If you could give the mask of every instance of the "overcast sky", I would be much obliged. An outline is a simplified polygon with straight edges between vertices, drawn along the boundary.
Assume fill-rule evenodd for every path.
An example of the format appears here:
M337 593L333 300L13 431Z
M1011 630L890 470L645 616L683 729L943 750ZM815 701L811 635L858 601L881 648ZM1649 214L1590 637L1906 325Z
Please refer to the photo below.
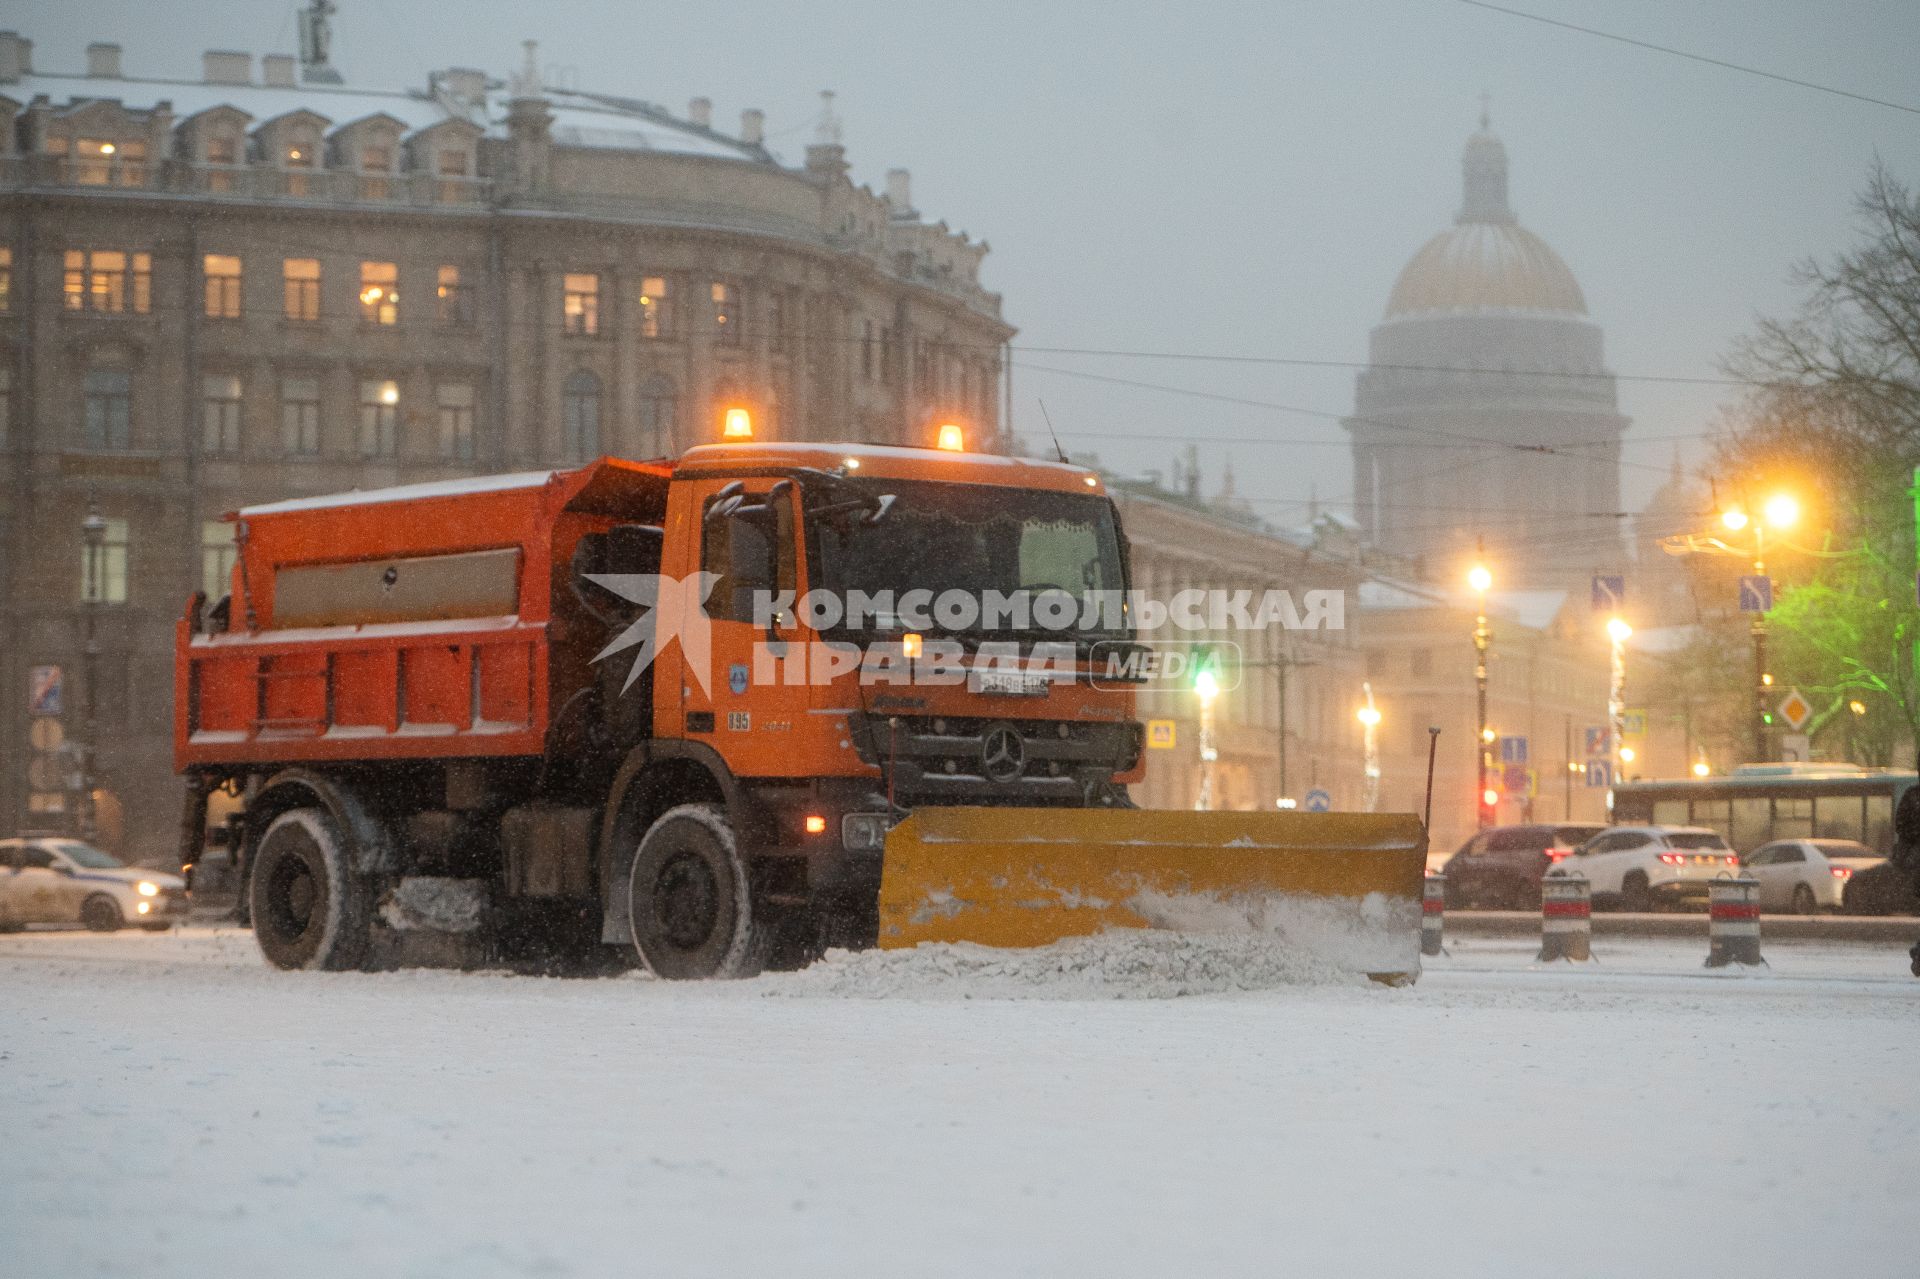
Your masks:
M580 86L643 97L676 109L704 95L729 127L744 106L765 108L773 147L797 164L823 87L837 90L854 179L879 187L888 167L910 167L919 209L994 245L985 270L1024 346L1362 361L1396 273L1459 206L1459 156L1485 90L1510 157L1517 214L1571 264L1604 331L1631 431L1623 489L1634 507L1662 480L1676 438L1707 430L1728 390L1630 379L1717 376L1717 360L1757 314L1791 307L1790 264L1846 245L1854 227L1850 203L1876 153L1907 179L1920 181L1920 117L1680 60L1442 0L1161 4L1113 0L672 4L608 0L339 0L333 58L351 84L423 86L427 68L463 64L508 73L525 38L539 39L543 63ZM1230 456L1243 491L1276 520L1298 521L1311 486L1325 503L1344 503L1352 482L1339 415L1352 409L1352 369L1213 366L1174 359L1017 354L1016 427L1033 436L1042 398L1069 446L1126 473L1165 467L1185 438L1198 442L1211 489ZM1920 104L1920 5L1911 0L1665 0L1514 0L1513 7L1896 101ZM293 0L14 0L1 20L33 39L39 69L81 69L89 40L121 42L130 75L196 76L204 48L294 52ZM1045 367L1291 405L1325 416L1239 406L1067 376Z

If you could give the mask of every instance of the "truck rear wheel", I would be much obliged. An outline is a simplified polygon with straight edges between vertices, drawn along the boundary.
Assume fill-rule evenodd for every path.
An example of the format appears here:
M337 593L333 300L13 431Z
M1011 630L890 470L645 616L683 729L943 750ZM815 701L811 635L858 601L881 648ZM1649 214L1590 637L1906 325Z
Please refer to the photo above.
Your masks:
M739 978L757 975L766 965L776 932L769 923L755 918L751 881L724 812L713 804L678 805L660 816L646 832L635 855L629 886L629 915L633 942L643 964L657 976L669 979Z
M254 854L248 897L256 939L268 960L282 969L354 970L363 967L368 957L373 909L371 886L352 866L351 848L331 816L318 807L294 809L280 815L267 827Z

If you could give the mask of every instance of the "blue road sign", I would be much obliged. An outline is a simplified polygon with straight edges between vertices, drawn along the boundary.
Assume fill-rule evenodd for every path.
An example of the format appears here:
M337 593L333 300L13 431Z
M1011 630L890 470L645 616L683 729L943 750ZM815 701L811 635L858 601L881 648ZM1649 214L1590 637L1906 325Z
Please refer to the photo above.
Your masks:
M31 667L29 682L29 714L33 716L46 716L57 717L63 715L63 675L60 667L49 665Z
M1587 788L1605 788L1611 785L1611 762L1603 759L1589 759L1586 764L1585 783Z
M1764 613L1770 611L1773 606L1773 588L1770 576L1760 575L1745 575L1740 578L1739 597L1739 611Z
M1500 740L1500 756L1502 764L1524 766L1528 764L1528 741L1527 737L1502 736Z
M1624 605L1624 575L1594 575L1591 580L1591 597L1593 611L1607 613L1617 612Z
M1588 727L1584 730L1585 744L1585 753L1589 756L1599 756L1607 754L1610 748L1609 731L1605 726L1599 727Z
M1304 802L1305 810L1312 812L1326 812L1330 810L1332 801L1330 793L1323 789L1316 788L1307 792Z

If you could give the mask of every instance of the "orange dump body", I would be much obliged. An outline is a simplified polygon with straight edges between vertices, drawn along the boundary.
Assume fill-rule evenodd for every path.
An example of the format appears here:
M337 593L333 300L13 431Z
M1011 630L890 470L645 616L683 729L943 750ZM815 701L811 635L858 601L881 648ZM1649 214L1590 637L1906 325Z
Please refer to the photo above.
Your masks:
M530 473L269 504L236 513L239 550L225 626L197 627L191 615L178 624L175 744L177 767L472 756L539 755L546 740L550 713L584 680L588 662L569 651L594 637L573 637L552 606L579 537L620 522L659 521L671 471L663 465L604 460L575 471Z

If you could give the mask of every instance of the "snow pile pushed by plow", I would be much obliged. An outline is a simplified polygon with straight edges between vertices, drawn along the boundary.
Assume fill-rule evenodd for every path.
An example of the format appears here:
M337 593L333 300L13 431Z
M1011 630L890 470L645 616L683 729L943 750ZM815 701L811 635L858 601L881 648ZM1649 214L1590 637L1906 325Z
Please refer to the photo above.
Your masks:
M1130 904L1155 926L1148 929L1118 928L1031 948L1000 948L967 943L928 943L905 950L834 951L801 973L760 979L761 992L771 996L960 999L1153 999L1312 984L1365 984L1367 972L1418 971L1417 956L1400 954L1407 949L1402 904L1374 895L1357 904L1274 896L1232 899L1142 893Z

